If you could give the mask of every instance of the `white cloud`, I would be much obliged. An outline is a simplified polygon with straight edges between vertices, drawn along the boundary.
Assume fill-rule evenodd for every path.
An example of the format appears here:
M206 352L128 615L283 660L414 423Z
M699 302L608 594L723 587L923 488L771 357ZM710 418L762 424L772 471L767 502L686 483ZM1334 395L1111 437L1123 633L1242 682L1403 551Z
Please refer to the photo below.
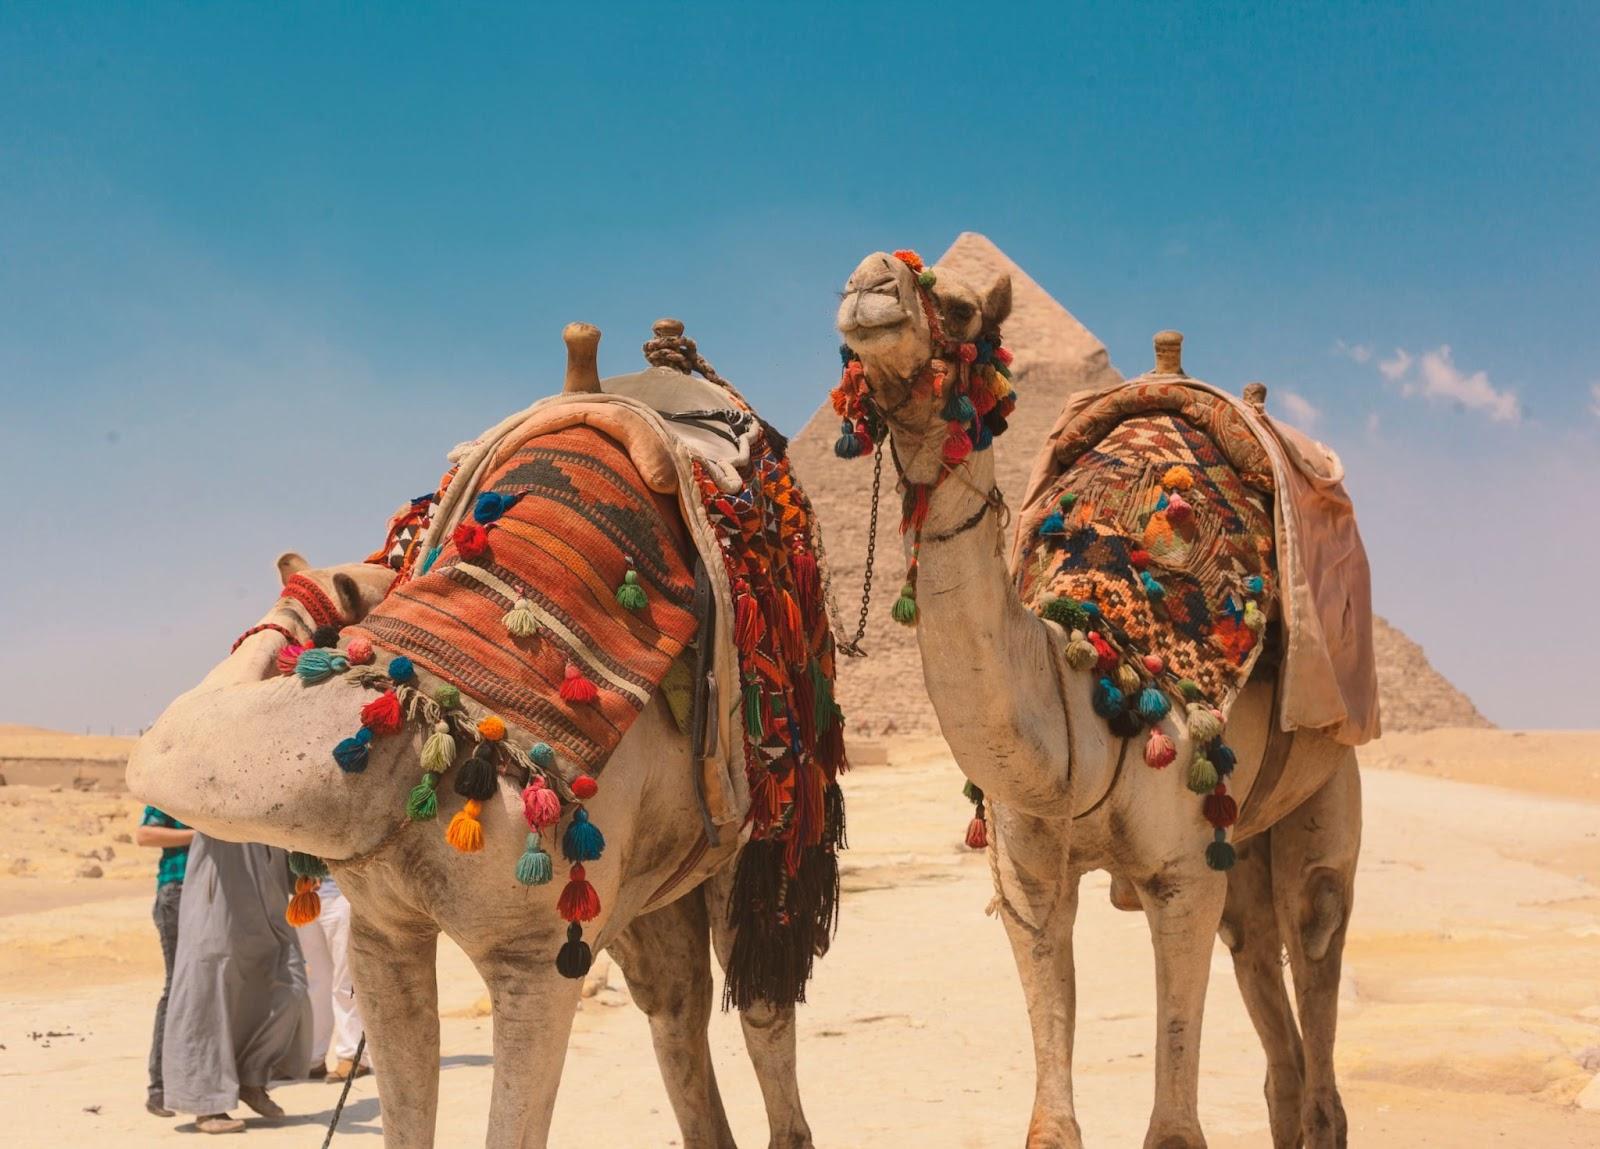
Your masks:
M1597 418L1600 418L1600 382L1590 383L1589 392L1590 397L1589 412Z
M1295 391L1284 391L1282 402L1289 422L1306 431L1312 430L1322 414L1319 408L1306 398Z
M1371 345L1361 344L1350 344L1340 338L1335 345L1335 353L1346 357L1359 364L1367 364L1375 353Z
M1378 368L1385 378L1392 382L1397 381L1407 374L1414 360L1412 356L1404 350L1397 348L1392 357L1378 362Z
M1377 411L1368 412L1365 422L1365 431L1369 440L1377 440L1381 432L1381 417Z
M1399 383L1402 396L1457 403L1467 409L1483 412L1496 422L1519 423L1524 414L1516 393L1495 386L1484 371L1466 372L1455 364L1450 346L1442 345L1417 356L1402 348L1395 349L1393 355L1378 362L1378 370L1390 383Z

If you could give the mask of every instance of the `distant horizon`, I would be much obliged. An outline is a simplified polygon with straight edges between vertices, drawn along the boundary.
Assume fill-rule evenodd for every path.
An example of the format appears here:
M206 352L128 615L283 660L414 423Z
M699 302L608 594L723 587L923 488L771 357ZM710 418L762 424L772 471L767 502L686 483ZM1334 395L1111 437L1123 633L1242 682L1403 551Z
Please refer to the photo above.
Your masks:
M672 313L778 428L797 432L837 375L832 312L844 276L867 251L910 246L935 255L963 230L982 232L1103 341L1124 375L1144 369L1155 329L1185 330L1188 370L1224 388L1265 380L1274 411L1340 451L1374 570L1374 605L1502 728L1593 729L1600 620L1578 589L1600 560L1590 493L1600 489L1599 149L1572 146L1570 125L1600 120L1599 11L1527 5L1089 10L1026 5L985 12L980 28L954 4L901 9L822 4L752 15L736 5L699 4L663 21L657 8L487 9L470 19L422 4L374 12L299 5L14 6L0 13L0 441L0 481L12 499L11 552L0 568L0 719L67 729L140 728L206 671L277 593L272 558L293 548L320 565L366 554L395 505L435 483L448 448L557 385L562 323L582 318L603 328L602 372L630 368L654 318Z

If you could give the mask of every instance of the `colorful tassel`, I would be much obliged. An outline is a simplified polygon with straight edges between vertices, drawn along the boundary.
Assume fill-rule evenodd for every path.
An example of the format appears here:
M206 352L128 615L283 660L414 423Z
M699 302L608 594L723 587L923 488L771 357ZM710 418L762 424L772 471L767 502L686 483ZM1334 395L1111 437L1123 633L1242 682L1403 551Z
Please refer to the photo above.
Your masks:
M1214 765L1204 754L1197 751L1193 756L1187 780L1188 789L1197 794L1209 794L1218 784L1218 775Z
M435 703L443 710L449 711L458 708L460 704L460 692L454 685L443 684L435 689L433 696Z
M1103 674L1108 674L1114 671L1120 662L1119 656L1114 648L1096 631L1090 631L1087 636L1088 640L1093 646L1097 654L1096 670ZM1083 604L1086 609L1091 605Z
M478 819L482 806L478 800L468 800L460 811L454 815L447 829L446 840L456 850L463 853L474 853L482 850L484 841L482 826Z
M1170 710L1170 701L1164 692L1154 685L1149 685L1139 692L1137 707L1139 716L1147 723L1154 724L1165 718Z
M436 792L440 775L435 772L424 773L422 780L411 790L407 800L406 809L408 818L413 821L431 820L437 816L438 801Z
M1076 599L1062 596L1054 598L1048 601L1041 612L1042 617L1056 623L1069 631L1082 630L1088 626L1088 616Z
M1102 677L1097 680L1092 693L1092 705L1096 714L1108 720L1123 709L1124 694L1109 677Z
M973 443L966 430L958 424L951 424L942 451L942 460L949 465L955 465L960 463L972 453Z
M558 691L564 701L574 704L590 704L598 699L598 689L594 683L587 678L576 664L569 662L566 667L565 676Z
M462 797L482 802L491 799L498 790L498 773L493 762L481 748L479 752L468 759L457 772L454 782L455 792Z
M581 800L586 800L594 797L598 791L598 785L595 779L587 774L580 774L572 780L570 787L575 797Z
M1231 869L1236 861L1236 854L1233 846L1225 840L1225 831L1217 830L1215 840L1207 846L1206 857L1207 863L1210 868L1217 871L1226 871Z
M1176 525L1191 519L1193 513L1192 508L1188 502L1179 494L1173 494L1167 499L1166 513L1169 523Z
M320 880L329 876L330 872L325 862L317 856L297 851L291 851L288 856L288 862L291 872L298 877L308 877Z
M559 797L548 786L543 777L535 776L521 794L525 819L532 830L539 831L557 823L561 815L561 803Z
M514 506L519 496L515 494L487 491L479 494L474 502L473 517L477 522L486 525L496 521Z
M353 736L340 741L333 750L333 758L344 773L362 773L368 764L369 752L369 745L372 739L372 731L368 728L363 728Z
M294 674L306 684L317 684L348 670L349 662L346 656L323 648L309 648L302 651L295 662Z
M310 924L320 916L321 906L318 890L319 880L308 876L301 876L296 879L294 894L285 910L286 920L291 926L298 927Z
M639 585L637 571L630 565L624 576L624 580L615 593L616 602L625 609L636 612L645 609L648 605L648 599L644 588Z
M590 862L601 858L605 844L603 834L589 819L587 811L580 807L569 824L563 837L562 848L566 860L577 863Z
M547 743L542 741L533 743L528 750L528 758L539 768L545 770L553 769L556 763L556 758L553 748Z
M1197 743L1206 743L1214 740L1222 733L1223 723L1208 706L1201 703L1191 703L1187 708L1187 721L1190 738Z
M1161 769L1171 764L1176 759L1176 748L1172 740L1160 730L1152 730L1144 750L1144 760L1150 768Z
M279 649L275 659L275 665L279 674L286 676L294 674L300 656L307 648L296 644L290 643Z
M448 771L454 763L456 752L456 746L449 723L442 720L435 724L434 730L425 741L421 756L422 769L427 773L440 774Z
M760 740L765 734L765 720L761 686L758 679L752 676L747 679L743 689L743 710L746 733L751 740Z
M1143 681L1137 670L1127 663L1120 663L1116 670L1116 682L1125 695L1135 695L1140 689Z
M1236 756L1232 749L1219 740L1213 740L1207 751L1207 755L1213 762L1219 774L1224 777L1229 775L1234 771L1236 764Z
M372 643L364 637L358 636L352 638L347 645L345 651L346 656L352 665L369 665L374 661L375 655Z
M1147 571L1140 571L1140 580L1147 597L1154 601L1158 602L1164 598L1166 592L1164 586Z
M858 457L863 453L861 441L854 433L854 426L850 420L843 420L841 427L841 432L835 443L834 448L836 456L843 459L852 459Z
M1086 671L1094 666L1099 657L1096 649L1084 636L1081 632L1075 632L1064 653L1069 666L1076 671Z
M578 923L574 922L569 925L566 942L559 951L556 964L559 973L564 977L574 980L584 978L592 965L592 952L587 943L583 941L583 929Z
M1056 535L1065 533L1065 526L1064 517L1058 509L1049 513L1041 522L1037 532L1041 535Z
M453 531L452 540L462 558L471 560L481 556L488 548L488 535L484 526L476 522L462 522Z
M1136 707L1126 706L1108 718L1108 724L1113 734L1121 738L1128 739L1138 735L1144 727L1144 723L1139 716Z
M891 614L895 622L907 626L914 626L918 623L919 613L913 584L907 582L902 588L898 597L892 607Z
M1244 608L1243 623L1248 629L1259 634L1267 626L1267 618L1254 601L1249 601Z
M386 670L390 679L399 684L406 684L412 682L416 677L414 665L410 659L404 656L400 656L391 660Z
M525 597L518 597L514 602L513 606L502 618L502 624L508 633L515 638L532 638L538 633L539 624L530 600Z
M1160 655L1152 654L1143 656L1143 664L1147 672L1153 676L1161 675L1165 669L1165 665L1164 661Z
M530 832L527 836L524 853L519 857L516 867L515 875L518 882L525 886L544 885L553 879L553 864L549 854L542 849L538 833Z
M1237 821L1238 811L1237 804L1234 798L1226 793L1215 791L1205 796L1203 804L1203 815L1214 828L1222 829L1232 826Z
M488 742L498 742L504 740L507 734L507 729L503 720L495 715L487 715L479 721L476 728L481 737Z
M1180 680L1177 684L1177 689L1186 701L1192 702L1199 701L1204 696L1197 683L1191 679L1186 678Z
M572 867L568 881L558 900L558 911L563 919L571 923L590 921L599 915L601 907L598 895L594 888L587 880L584 866L580 863Z
M1193 487L1194 479L1192 474L1187 467L1174 464L1162 475L1162 485L1171 491L1187 491Z
M362 725L375 734L390 734L399 730L403 722L403 716L400 702L394 690L390 689L385 692L362 707L360 717Z

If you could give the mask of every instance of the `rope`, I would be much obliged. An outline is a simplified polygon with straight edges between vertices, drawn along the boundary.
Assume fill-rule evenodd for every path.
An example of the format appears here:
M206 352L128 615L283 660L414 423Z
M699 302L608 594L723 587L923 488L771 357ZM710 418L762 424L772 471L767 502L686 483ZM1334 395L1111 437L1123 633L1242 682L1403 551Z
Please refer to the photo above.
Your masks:
M352 1063L351 1072L346 1076L343 1087L328 1127L321 1149L329 1149L354 1080L359 1070L366 1043L364 1030L360 1037Z

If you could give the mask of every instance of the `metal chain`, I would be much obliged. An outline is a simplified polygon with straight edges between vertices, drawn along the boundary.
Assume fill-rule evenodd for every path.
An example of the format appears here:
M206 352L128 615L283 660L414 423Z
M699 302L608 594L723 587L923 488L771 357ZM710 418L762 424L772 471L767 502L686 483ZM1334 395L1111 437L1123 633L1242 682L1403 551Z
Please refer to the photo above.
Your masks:
M870 608L871 591L874 575L876 545L877 541L883 455L882 443L878 442L874 450L874 466L870 510L869 536L857 626L853 637L837 646L838 652L848 657L866 657L867 653L859 646L867 630Z

